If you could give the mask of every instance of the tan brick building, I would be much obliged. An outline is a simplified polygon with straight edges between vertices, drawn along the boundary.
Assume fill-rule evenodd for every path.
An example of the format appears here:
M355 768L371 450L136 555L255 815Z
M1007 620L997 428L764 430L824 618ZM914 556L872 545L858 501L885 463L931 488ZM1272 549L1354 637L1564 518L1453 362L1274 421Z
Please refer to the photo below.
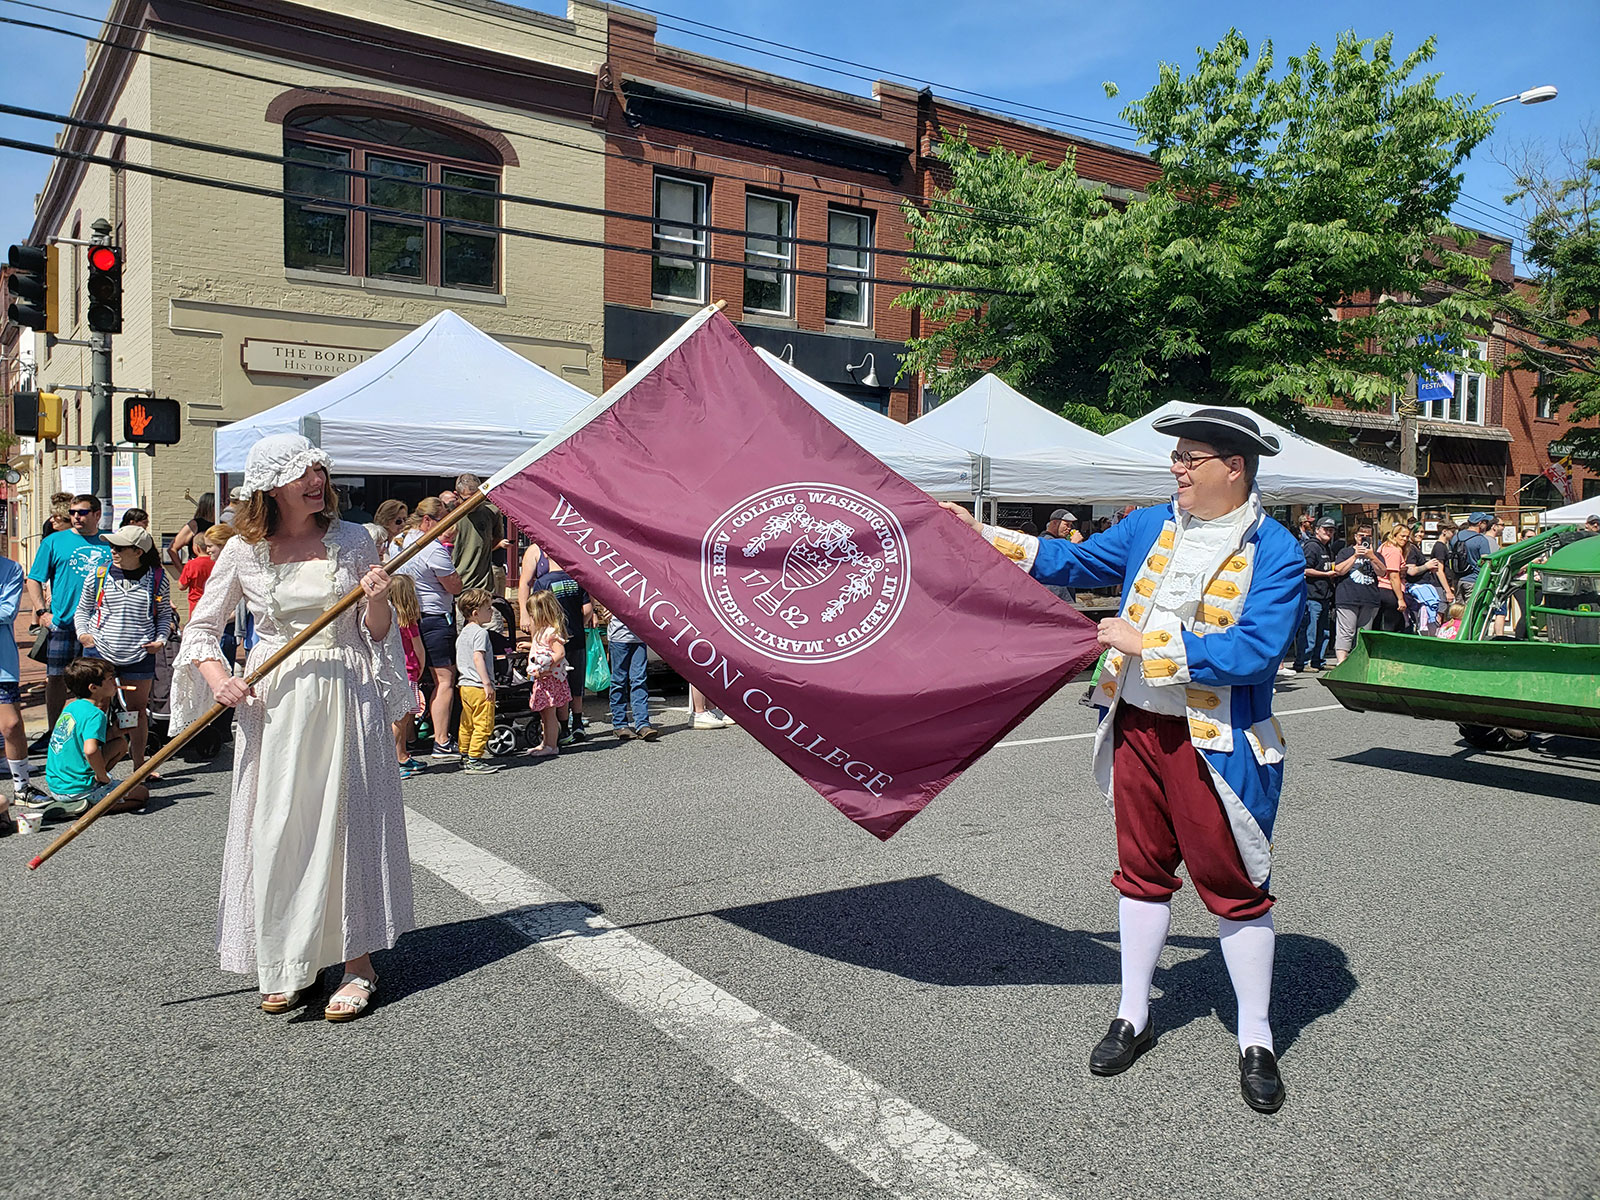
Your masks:
M486 0L245 0L224 5L207 0L115 0L103 33L116 47L92 47L72 116L113 128L67 127L61 145L109 161L92 165L57 159L43 188L31 238L88 237L94 220L105 217L125 251L124 329L113 338L114 382L178 398L185 408L184 441L132 459L132 500L151 511L156 529L169 536L190 517L196 496L212 488L212 429L290 398L449 307L535 362L592 391L600 389L602 219L592 213L516 203L497 192L596 209L604 202L603 136L594 117L596 73L605 53L603 13L580 5L565 20ZM63 338L84 338L84 251L63 246L60 291L65 300ZM61 344L48 354L40 336L39 378L51 384L88 385L89 352ZM66 469L88 467L86 453L41 454L34 473L46 495ZM90 441L90 399L68 393L65 442ZM286 344L324 351L316 374L288 374L282 349ZM117 133L118 126L266 157L238 157ZM243 185L233 192L140 173L139 166ZM29 496L22 525L38 527L38 502ZM426 411L396 416L426 423Z

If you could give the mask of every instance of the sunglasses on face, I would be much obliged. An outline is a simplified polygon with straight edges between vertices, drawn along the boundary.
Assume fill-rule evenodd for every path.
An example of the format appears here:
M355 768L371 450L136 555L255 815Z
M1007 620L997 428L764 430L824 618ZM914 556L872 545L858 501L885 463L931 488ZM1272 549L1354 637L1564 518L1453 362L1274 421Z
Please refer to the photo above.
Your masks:
M94 515L95 510L91 509L69 509L69 515L75 517L85 517Z

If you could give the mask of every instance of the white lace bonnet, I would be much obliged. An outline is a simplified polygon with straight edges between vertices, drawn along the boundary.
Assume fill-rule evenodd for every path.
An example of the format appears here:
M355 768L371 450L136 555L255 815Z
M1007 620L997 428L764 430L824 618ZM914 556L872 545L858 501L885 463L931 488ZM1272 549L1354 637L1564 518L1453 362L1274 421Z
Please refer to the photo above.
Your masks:
M239 490L239 499L246 500L259 491L265 491L291 483L300 478L312 465L320 465L331 475L334 462L326 452L316 447L302 435L285 433L267 436L256 442L249 452L243 484Z

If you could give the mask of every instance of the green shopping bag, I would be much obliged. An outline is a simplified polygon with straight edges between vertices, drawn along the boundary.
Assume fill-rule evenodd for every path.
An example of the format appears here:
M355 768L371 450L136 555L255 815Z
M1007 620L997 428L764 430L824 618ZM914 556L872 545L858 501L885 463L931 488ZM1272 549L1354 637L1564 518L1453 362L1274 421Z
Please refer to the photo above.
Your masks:
M601 692L609 689L610 675L606 643L599 629L591 627L586 634L586 665L585 686L589 692Z

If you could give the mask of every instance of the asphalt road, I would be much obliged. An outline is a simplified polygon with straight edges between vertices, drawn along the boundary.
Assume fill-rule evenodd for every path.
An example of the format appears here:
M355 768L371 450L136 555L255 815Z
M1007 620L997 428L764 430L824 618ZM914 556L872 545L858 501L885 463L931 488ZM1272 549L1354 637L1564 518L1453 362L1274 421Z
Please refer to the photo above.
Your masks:
M107 818L35 874L22 868L43 837L0 841L0 1002L6 1036L0 1194L22 1197L275 1196L810 1197L1572 1197L1600 1195L1600 1025L1593 982L1600 976L1600 747L1550 740L1511 754L1470 753L1447 726L1333 709L1327 692L1305 676L1279 690L1292 760L1277 834L1278 956L1273 1018L1290 1100L1276 1117L1254 1115L1238 1098L1231 994L1210 918L1187 888L1179 895L1153 1007L1159 1045L1122 1077L1091 1078L1085 1055L1116 1009L1118 984L1110 818L1088 775L1090 711L1060 693L982 761L886 845L850 825L739 730L697 732L669 708L658 744L596 742L484 778L443 771L407 782L420 929L379 959L382 1004L352 1025L259 1013L252 980L219 972L213 951L215 900L226 811L226 767L175 772L150 813Z

